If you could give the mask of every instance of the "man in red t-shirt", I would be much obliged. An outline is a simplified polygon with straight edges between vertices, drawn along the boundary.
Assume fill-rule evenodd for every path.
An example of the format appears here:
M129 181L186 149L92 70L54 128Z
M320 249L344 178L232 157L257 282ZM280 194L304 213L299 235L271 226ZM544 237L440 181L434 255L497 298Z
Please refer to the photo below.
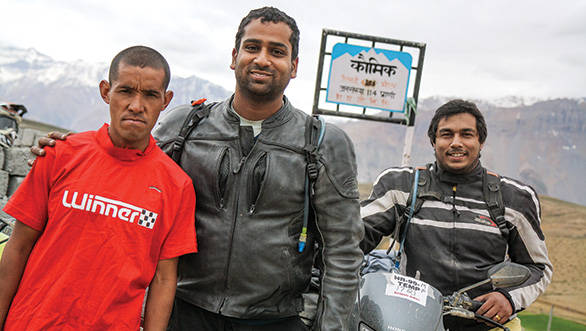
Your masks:
M134 46L119 53L112 62L108 81L100 81L101 98L109 105L111 121L98 130L73 135L65 142L48 151L46 157L35 161L31 171L3 210L18 220L0 262L0 330L138 330L140 323L140 314L145 290L149 286L144 323L144 330L165 330L172 307L176 286L177 256L197 251L194 223L195 195L190 178L157 147L150 133L160 113L172 99L173 93L167 90L170 76L168 63L156 50L142 46Z

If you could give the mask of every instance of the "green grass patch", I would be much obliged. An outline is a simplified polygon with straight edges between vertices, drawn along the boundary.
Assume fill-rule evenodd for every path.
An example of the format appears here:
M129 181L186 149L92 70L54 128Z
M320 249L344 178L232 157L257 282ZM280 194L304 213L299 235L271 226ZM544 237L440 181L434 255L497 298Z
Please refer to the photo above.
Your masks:
M549 318L549 315L541 315L524 313L520 313L519 317L521 320L522 326L525 331L546 331ZM565 319L559 318L554 316L552 320L551 331L586 331L586 325L581 324L570 321Z

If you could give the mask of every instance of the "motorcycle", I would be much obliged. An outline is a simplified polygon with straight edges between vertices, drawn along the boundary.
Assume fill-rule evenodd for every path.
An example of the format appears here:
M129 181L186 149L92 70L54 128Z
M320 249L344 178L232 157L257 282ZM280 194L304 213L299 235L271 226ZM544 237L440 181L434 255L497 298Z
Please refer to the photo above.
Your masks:
M489 268L487 279L454 292L450 295L445 296L432 286L420 280L399 274L397 271L368 273L362 276L357 300L350 318L350 330L367 331L444 331L443 316L448 315L466 319L478 319L507 331L508 328L488 318L474 313L484 303L472 300L466 292L474 288L490 283L496 288L504 288L518 286L527 280L530 275L529 269L522 265L510 262L504 262Z

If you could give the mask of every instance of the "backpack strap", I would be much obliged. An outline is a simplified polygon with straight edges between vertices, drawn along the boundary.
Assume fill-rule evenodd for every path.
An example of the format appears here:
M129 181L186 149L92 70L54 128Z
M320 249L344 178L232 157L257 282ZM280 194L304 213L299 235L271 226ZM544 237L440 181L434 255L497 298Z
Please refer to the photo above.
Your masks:
M206 99L204 98L191 102L192 109L186 118L177 136L172 148L171 154L171 158L178 164L179 164L186 140L193 130L199 123L203 118L207 117L210 113L212 108L216 103L205 104Z
M313 199L315 182L318 176L318 163L320 156L318 150L324 137L326 126L324 118L317 116L308 116L306 120L305 135L305 145L303 149L305 154L306 162L305 190L304 201L303 226L299 237L298 250L301 254L305 248L307 239L307 229L309 221L309 213L310 203Z
M483 169L483 194L486 205L491 218L496 224L498 226L502 236L508 239L509 230L506 224L505 217L504 218L505 210L502 195L500 188L500 176L497 174Z
M416 167L412 189L407 199L407 203L411 202L406 208L399 222L396 223L395 236L401 231L401 226L403 230L399 237L400 243L399 251L395 263L395 268L399 269L402 251L407 234L410 222L414 214L416 214L421 208L426 198L438 196L438 193L430 190L431 185L429 165ZM389 248L389 251L394 243L394 241Z

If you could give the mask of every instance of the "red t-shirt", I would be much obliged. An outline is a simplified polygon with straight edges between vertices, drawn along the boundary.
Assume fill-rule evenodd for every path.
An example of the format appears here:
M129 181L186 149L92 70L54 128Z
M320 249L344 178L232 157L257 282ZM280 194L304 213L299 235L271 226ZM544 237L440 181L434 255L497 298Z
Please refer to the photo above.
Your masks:
M3 210L23 223L42 232L31 253L18 289L5 322L5 330L138 330L144 293L154 275L159 260L172 258L197 251L194 223L195 195L191 180L182 170L156 146L153 137L144 152L113 147L105 124L100 130L72 135L55 147L46 149L46 157L37 159L29 174Z

